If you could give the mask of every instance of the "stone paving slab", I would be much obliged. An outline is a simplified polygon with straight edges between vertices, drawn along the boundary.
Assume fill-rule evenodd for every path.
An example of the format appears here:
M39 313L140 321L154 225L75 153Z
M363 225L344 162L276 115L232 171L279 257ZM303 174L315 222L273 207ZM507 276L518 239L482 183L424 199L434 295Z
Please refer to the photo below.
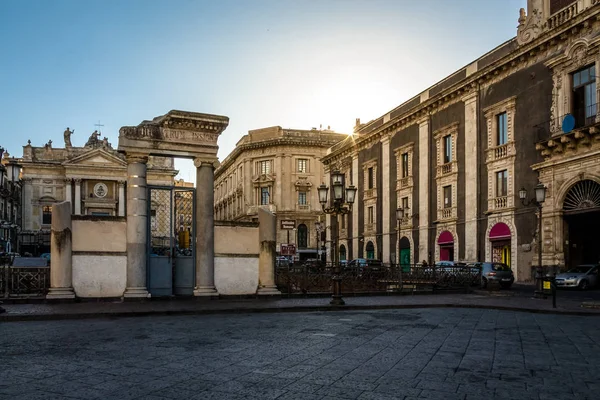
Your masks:
M340 308L329 305L329 297L312 297L310 298L281 298L236 300L228 299L217 299L213 300L201 299L150 300L139 302L95 302L20 304L5 304L6 313L0 314L0 321L9 321L119 317L154 315L174 315L251 312L298 312L335 310ZM342 308L346 310L440 307L485 308L504 310L580 315L600 315L600 308L584 308L581 301L569 299L561 299L556 308L552 308L552 303L550 299L543 300L520 296L493 296L478 293L474 294L446 294L345 297L346 305Z
M27 321L0 324L0 399L320 399L404 399L598 399L600 364L600 318L468 308L415 308L394 310L356 310L316 312L159 316L148 318L125 318L49 321Z

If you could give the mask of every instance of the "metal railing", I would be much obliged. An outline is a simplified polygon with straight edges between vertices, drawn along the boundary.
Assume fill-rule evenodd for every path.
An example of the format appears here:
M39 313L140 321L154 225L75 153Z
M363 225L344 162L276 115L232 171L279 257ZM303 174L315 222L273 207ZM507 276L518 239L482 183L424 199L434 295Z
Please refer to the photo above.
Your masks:
M537 131L537 142L543 142L550 139L555 135L562 133L562 124L564 119L568 114L573 115L575 122L574 129L582 128L593 125L600 121L600 104L596 103L586 107L572 110L571 112L552 119L536 125L534 127Z
M464 266L424 266L420 264L369 264L362 266L351 266L345 265L341 267L342 287L342 295L358 295L367 294L431 292L453 290L468 291L481 283L481 269ZM285 265L276 268L275 277L277 288L285 295L296 295L327 294L332 293L332 281L334 269L330 263L312 263Z
M50 286L50 267L25 267L11 266L4 260L0 260L0 288L0 298L45 298Z

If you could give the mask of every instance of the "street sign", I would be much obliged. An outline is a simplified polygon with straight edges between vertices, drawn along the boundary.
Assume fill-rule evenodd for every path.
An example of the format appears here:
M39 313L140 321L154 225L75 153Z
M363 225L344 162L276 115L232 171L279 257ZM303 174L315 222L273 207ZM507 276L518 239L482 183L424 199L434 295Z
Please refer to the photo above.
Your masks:
M293 244L281 244L280 253L280 255L285 256L292 256L296 254L296 246Z
M280 224L282 230L292 230L296 228L296 221L294 220L281 220L280 222L281 226Z

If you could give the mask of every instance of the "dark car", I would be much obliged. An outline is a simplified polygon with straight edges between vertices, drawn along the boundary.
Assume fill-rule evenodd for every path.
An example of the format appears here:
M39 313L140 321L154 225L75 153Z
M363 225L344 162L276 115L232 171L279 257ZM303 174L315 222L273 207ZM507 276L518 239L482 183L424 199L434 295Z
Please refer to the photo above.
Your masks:
M381 273L384 269L383 264L381 260L371 259L358 258L348 262L345 268L346 269L354 272L358 275L377 273Z
M514 275L512 269L507 265L503 263L491 262L479 262L475 263L469 263L468 266L481 271L481 288L487 288L489 282L498 283L503 288L510 288L514 281Z

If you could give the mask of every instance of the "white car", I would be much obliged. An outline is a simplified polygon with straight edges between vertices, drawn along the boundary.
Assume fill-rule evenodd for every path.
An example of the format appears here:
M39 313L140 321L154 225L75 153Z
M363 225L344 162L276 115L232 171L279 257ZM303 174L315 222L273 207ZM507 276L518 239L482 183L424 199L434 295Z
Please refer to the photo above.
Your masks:
M598 283L599 265L593 264L584 264L576 267L563 273L556 275L555 282L557 288L577 288L581 290L585 290L591 287L595 287Z

